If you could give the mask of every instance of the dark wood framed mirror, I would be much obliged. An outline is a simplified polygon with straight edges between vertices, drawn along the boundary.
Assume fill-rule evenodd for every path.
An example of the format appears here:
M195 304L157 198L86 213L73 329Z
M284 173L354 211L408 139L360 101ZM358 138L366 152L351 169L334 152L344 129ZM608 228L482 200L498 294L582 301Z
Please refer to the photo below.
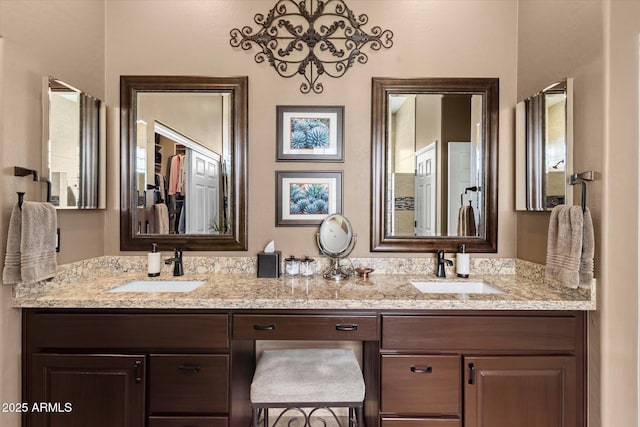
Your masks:
M498 207L497 202L499 78L372 78L372 192L371 215L371 252L434 252L441 249L455 253L463 243L469 252L497 252Z
M248 77L160 76L120 76L121 128L121 179L120 250L148 250L154 242L162 250L242 251L247 249L247 191Z

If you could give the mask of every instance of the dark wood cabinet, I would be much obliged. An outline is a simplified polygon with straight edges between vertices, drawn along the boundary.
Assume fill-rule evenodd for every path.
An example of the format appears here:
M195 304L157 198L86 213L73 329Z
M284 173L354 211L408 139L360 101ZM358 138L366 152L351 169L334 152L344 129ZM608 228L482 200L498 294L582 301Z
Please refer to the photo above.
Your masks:
M56 413L49 408L43 412L27 411L24 415L24 427L227 427L230 411L230 329L228 313L200 313L128 311L111 311L27 310L24 314L24 398L30 405L40 403L71 403L71 411Z
M460 315L400 314L382 316L380 413L382 427L425 427L438 426L491 427L585 427L585 369L586 365L585 346L586 327L583 313L537 313L489 312ZM438 371L441 375L431 383L428 377ZM426 373L422 377L413 374L412 370ZM445 365L438 367L443 361L451 361Z
M512 314L498 315L486 313L473 316L469 315L404 315L384 316L382 343L383 348L407 351L415 350L424 351L439 351L446 350L459 352L494 351L529 351L574 352L579 339L577 319L573 316L550 314L525 316Z
M461 364L459 356L438 355L432 356L383 355L381 363L381 411L386 413L412 414L430 416L461 415Z
M442 419L410 418L382 418L381 423L382 427L461 427L461 423L460 419Z
M225 427L229 424L227 418L223 417L199 417L193 416L189 417L157 416L149 417L149 422L148 427Z
M572 427L578 425L576 421L576 368L575 357L569 356L503 356L499 357L464 357L465 374L465 408L464 427Z
M32 309L23 311L23 397L30 407L23 417L24 427L245 427L251 424L250 386L255 366L256 340L343 340L363 342L362 365L366 388L364 411L367 427L586 427L586 314L578 312L449 311L247 310L80 310ZM34 404L48 405L41 411L31 410Z
M163 413L167 414L176 413L228 413L229 375L229 356L225 354L212 355L176 354L166 355L153 353L150 357L149 382L149 413L154 414Z
M145 357L141 355L46 354L33 354L32 359L32 380L30 390L30 407L28 412L31 416L31 427L112 427L116 426L129 427L144 427L145 423L144 399L145 393Z
M320 340L378 341L378 317L374 315L345 316L329 315L255 315L235 314L233 318L233 339L256 340L304 340L309 339Z

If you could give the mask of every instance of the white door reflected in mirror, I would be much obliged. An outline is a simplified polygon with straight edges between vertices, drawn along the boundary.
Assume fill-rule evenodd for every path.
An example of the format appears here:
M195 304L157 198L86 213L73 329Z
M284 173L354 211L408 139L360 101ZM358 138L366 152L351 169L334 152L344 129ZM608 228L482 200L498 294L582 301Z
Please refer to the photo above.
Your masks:
M389 132L387 157L393 160L389 163L390 187L386 202L388 215L387 234L394 237L461 236L476 237L475 233L459 234L459 211L463 204L473 208L475 224L479 224L484 220L482 196L480 190L470 193L464 189L473 187L481 189L483 184L481 152L484 144L482 131L483 115L483 96L478 94L448 93L396 93L388 95L389 110L387 120ZM460 195L465 195L463 203Z

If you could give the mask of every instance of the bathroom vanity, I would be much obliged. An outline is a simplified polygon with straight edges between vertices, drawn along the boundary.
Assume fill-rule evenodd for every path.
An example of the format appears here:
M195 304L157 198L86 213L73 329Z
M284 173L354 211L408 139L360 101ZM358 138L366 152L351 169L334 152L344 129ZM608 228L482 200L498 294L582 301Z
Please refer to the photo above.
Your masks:
M82 420L83 425L173 427L197 426L201 427L248 426L250 422L249 390L254 366L254 342L258 340L346 340L363 342L363 370L367 389L365 407L367 426L487 426L518 425L523 416L533 425L584 426L585 372L585 315L578 312L548 312L340 311L237 310L225 311L71 310L25 309L25 399L29 402L71 402L71 412L27 414L29 426L71 425L66 420Z
M109 289L141 275L136 273L72 284L16 296L14 305L23 307L23 378L24 402L59 402L62 410L24 413L25 426L89 425L100 426L199 427L250 426L251 413L249 391L255 363L256 340L291 340L346 341L362 343L362 367L366 385L365 418L367 427L482 427L525 425L565 426L584 426L586 409L586 310L594 309L595 301L583 291L553 289L541 284L522 285L527 280L510 275L495 276L491 283L503 290L504 294L421 294L401 275L379 275L367 280L328 283L318 279L256 279L249 275L229 274L211 275L210 280L188 295L161 293L108 293ZM65 413L65 403L71 403L72 409Z

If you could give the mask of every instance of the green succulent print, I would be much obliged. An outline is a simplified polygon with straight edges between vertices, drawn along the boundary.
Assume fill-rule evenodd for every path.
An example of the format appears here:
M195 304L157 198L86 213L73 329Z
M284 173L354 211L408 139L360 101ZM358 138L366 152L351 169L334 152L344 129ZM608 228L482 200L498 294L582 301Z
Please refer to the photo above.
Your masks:
M330 120L326 118L292 118L290 122L291 124L290 143L292 149L297 149L329 148L329 142Z
M296 184L292 183L290 186L290 214L328 214L328 198L329 186L326 184Z

